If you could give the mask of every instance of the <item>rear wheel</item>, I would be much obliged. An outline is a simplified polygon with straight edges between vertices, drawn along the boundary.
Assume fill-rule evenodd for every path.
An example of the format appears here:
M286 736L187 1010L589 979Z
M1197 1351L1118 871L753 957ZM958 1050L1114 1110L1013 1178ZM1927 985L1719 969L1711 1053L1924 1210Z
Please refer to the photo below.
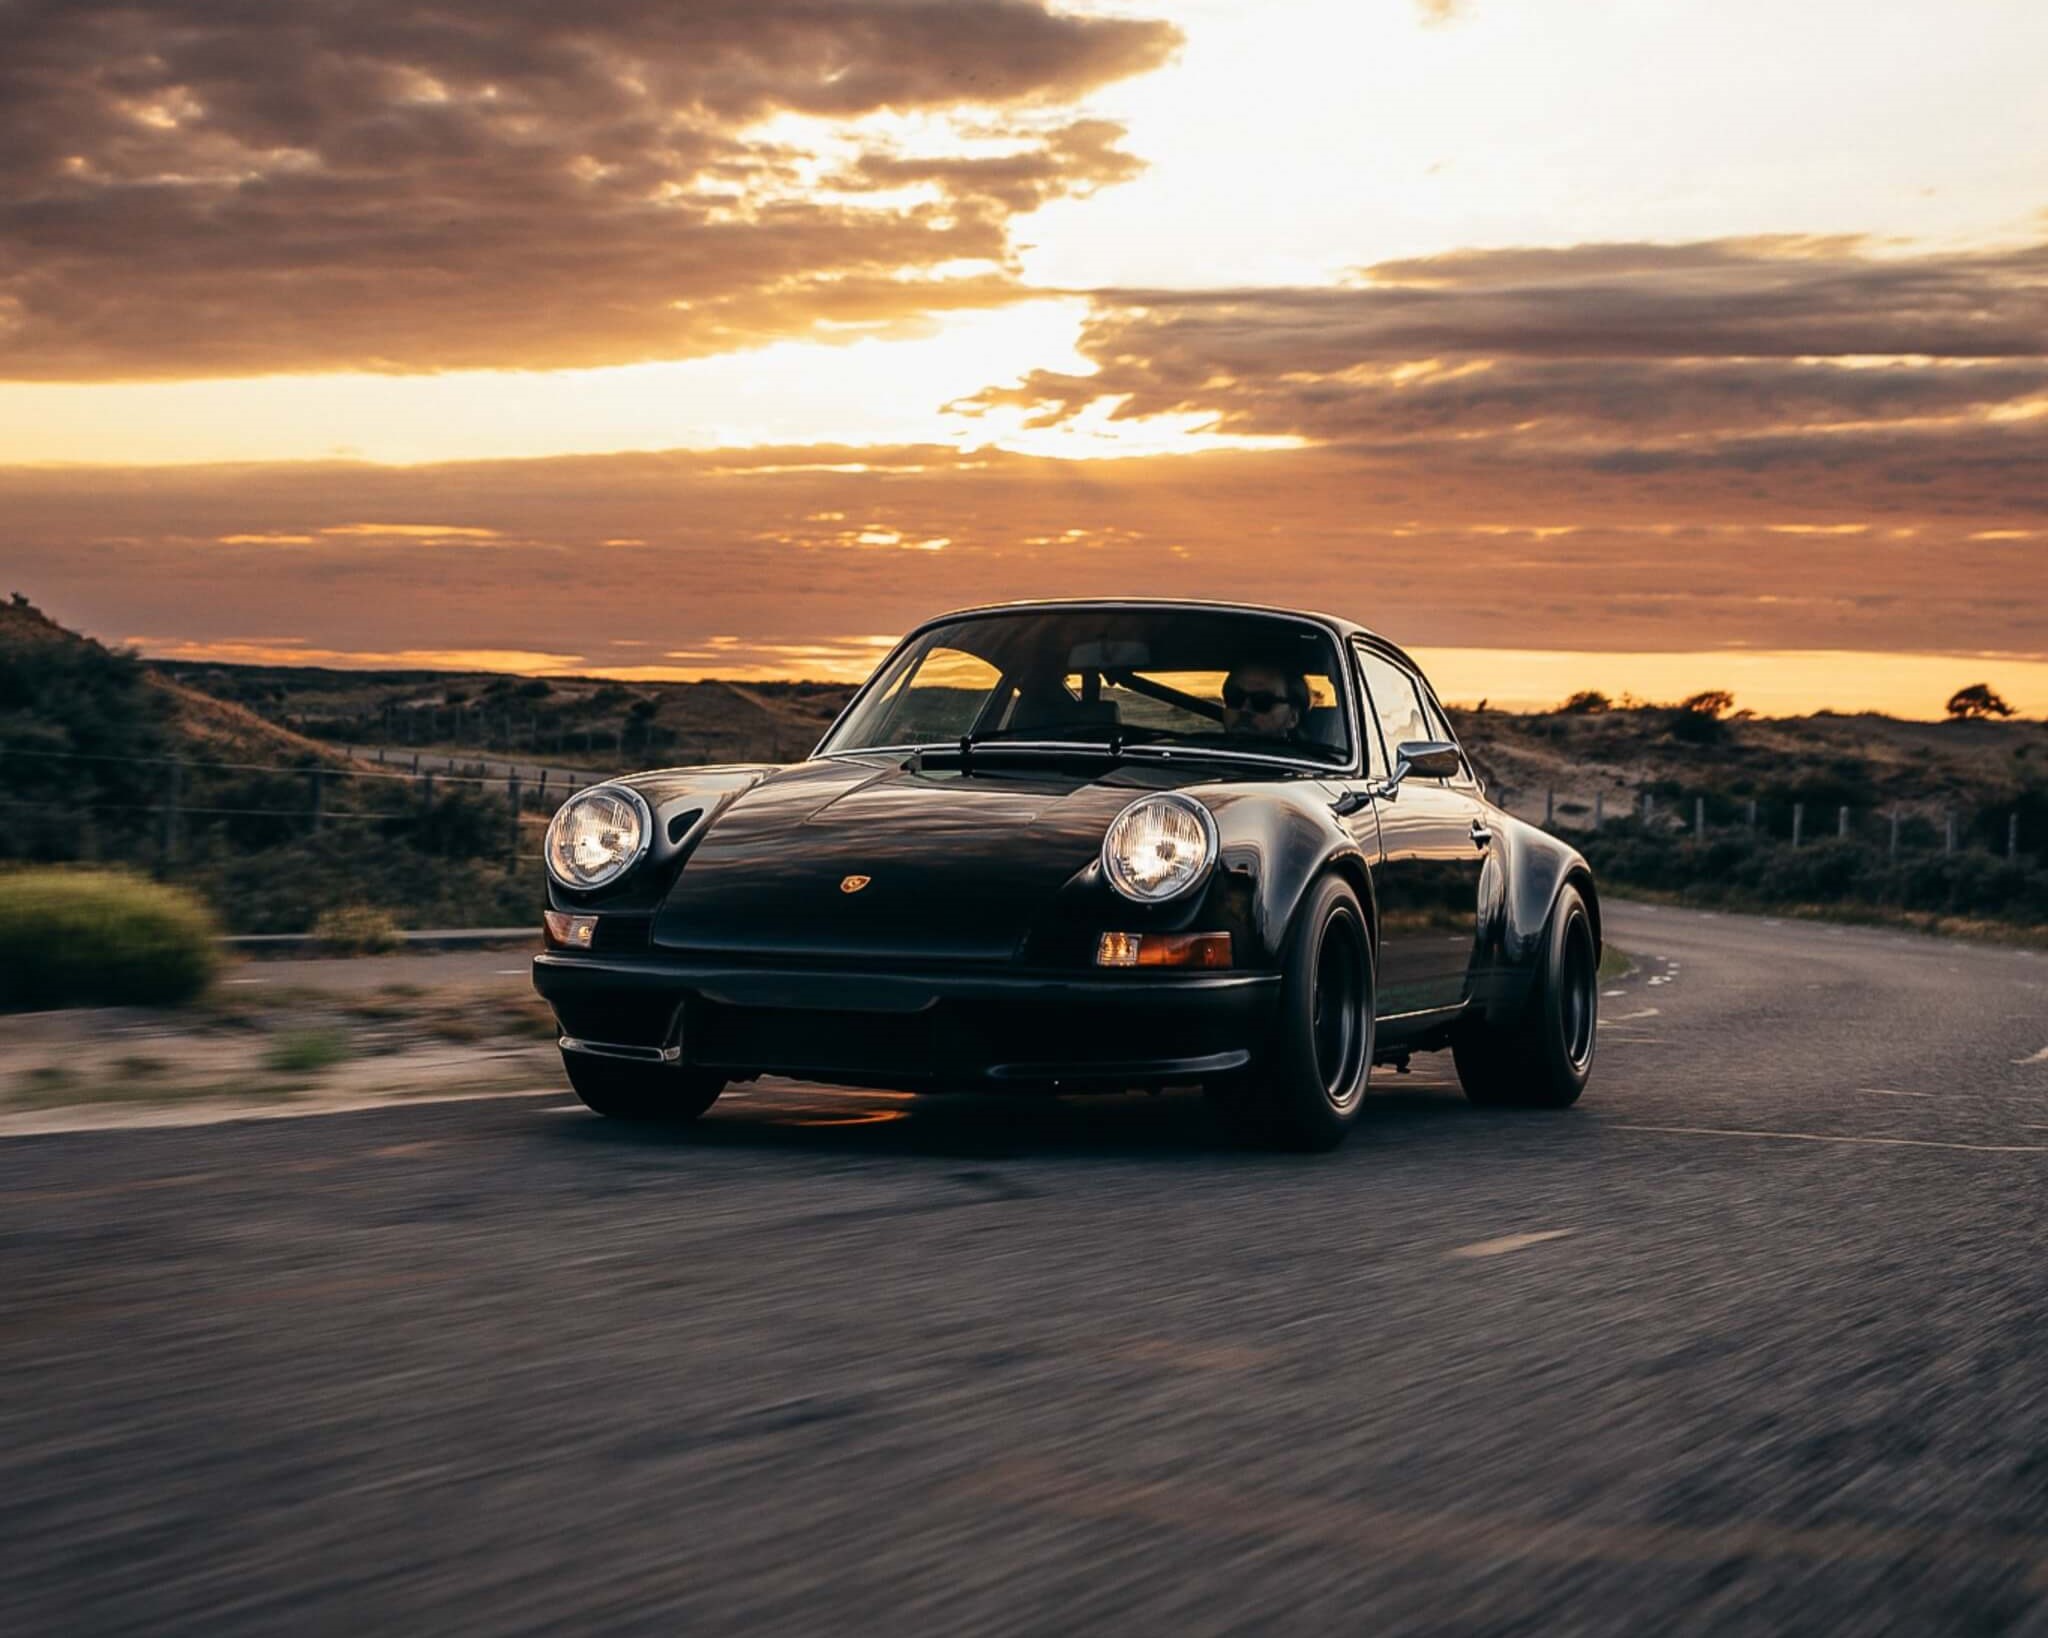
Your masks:
M1546 933L1542 963L1524 1008L1513 1020L1487 1024L1460 1036L1453 1044L1458 1076L1470 1102L1486 1107L1567 1108L1579 1098L1589 1076L1597 1041L1598 951L1589 910L1578 888L1566 885L1554 907Z
M687 1122L695 1120L713 1105L725 1086L722 1078L706 1072L563 1052L563 1063L572 1086L585 1106L609 1118L631 1121Z
M1213 1101L1239 1140L1310 1151L1332 1149L1344 1140L1363 1101L1374 1049L1374 962L1365 920L1354 890L1338 876L1319 880L1296 916L1289 938L1275 1038L1266 1060L1254 1070L1209 1089Z

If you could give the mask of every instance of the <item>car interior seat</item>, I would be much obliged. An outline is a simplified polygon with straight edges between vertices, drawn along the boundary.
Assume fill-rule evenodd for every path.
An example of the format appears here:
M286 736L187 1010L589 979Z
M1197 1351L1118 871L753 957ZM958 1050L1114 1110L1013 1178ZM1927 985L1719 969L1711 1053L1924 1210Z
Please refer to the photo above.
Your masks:
M1338 706L1309 707L1304 717L1302 737L1308 741L1333 748L1342 747L1344 737L1343 714Z

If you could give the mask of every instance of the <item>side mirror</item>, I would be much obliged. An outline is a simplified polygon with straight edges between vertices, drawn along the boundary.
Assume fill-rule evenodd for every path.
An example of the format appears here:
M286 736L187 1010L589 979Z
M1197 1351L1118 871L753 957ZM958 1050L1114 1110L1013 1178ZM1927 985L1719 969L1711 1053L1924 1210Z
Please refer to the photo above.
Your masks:
M1407 772L1427 778L1448 778L1457 776L1462 771L1462 756L1453 743L1437 741L1404 742L1397 750L1397 766L1405 763Z
M1438 741L1411 741L1402 743L1397 749L1395 766L1391 775L1381 786L1378 794L1391 797L1405 778L1412 774L1427 778L1448 778L1457 776L1463 768L1462 755L1453 743Z

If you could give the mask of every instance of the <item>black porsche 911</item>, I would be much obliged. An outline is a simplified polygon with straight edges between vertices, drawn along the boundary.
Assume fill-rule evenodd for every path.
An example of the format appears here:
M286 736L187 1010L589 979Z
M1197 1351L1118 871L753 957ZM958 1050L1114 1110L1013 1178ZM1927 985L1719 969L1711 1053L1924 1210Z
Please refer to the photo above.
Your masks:
M1320 615L1176 600L1014 604L947 615L910 633L861 688L809 759L792 765L679 768L640 773L584 790L558 810L545 841L550 902L533 982L557 1014L568 1077L586 1105L622 1119L695 1119L731 1082L774 1073L855 1086L1069 1092L1200 1085L1240 1136L1302 1148L1335 1146L1356 1118L1372 1066L1449 1047L1468 1097L1483 1104L1559 1108L1578 1099L1595 1055L1601 911L1589 867L1575 849L1489 804L1428 683L1401 650L1354 623Z

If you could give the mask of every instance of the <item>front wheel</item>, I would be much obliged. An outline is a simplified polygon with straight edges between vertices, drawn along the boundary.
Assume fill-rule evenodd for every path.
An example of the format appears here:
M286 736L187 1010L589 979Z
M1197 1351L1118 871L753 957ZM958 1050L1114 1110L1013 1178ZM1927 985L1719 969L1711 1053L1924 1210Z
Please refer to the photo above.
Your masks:
M1546 930L1542 960L1525 1007L1511 1021L1487 1024L1459 1036L1452 1044L1457 1071L1469 1101L1481 1106L1562 1109L1576 1102L1589 1078L1597 1039L1598 949L1588 908L1577 887L1563 887Z
M1363 1101L1374 1053L1375 977L1373 950L1357 895L1343 879L1331 875L1318 882L1297 914L1289 938L1275 1038L1265 1063L1212 1089L1212 1097L1239 1139L1310 1151L1332 1150L1345 1139Z
M724 1080L712 1074L651 1063L638 1063L564 1051L562 1058L567 1075L580 1100L596 1113L618 1120L642 1122L686 1122L695 1120L711 1107L724 1089Z

